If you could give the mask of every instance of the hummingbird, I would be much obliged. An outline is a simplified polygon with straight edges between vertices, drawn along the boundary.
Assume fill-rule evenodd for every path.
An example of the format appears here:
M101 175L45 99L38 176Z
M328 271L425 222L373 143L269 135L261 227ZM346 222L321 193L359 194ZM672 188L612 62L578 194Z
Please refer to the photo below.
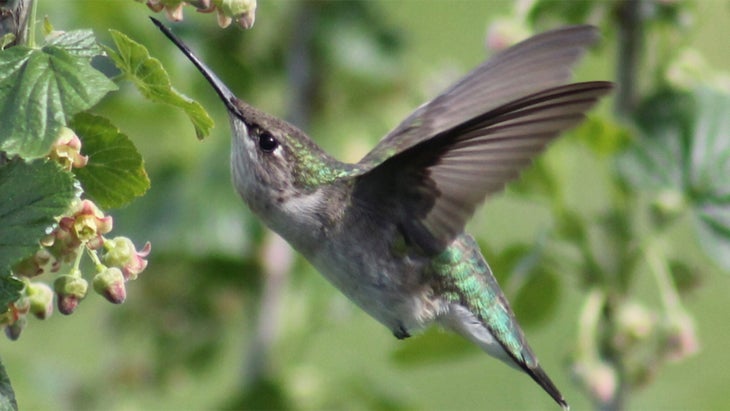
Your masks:
M463 229L478 205L512 181L556 136L580 123L598 100L612 89L611 81L569 83L572 67L599 36L597 28L587 25L571 26L542 33L495 54L430 101L418 107L357 163L345 163L331 157L297 127L255 108L239 98L168 28L152 17L158 27L200 71L227 107L232 135L230 162L233 186L254 214L304 256L325 278L364 311L388 328L397 339L404 339L434 323L463 336L489 354L528 374L564 409L569 408L565 399L540 365L478 245Z

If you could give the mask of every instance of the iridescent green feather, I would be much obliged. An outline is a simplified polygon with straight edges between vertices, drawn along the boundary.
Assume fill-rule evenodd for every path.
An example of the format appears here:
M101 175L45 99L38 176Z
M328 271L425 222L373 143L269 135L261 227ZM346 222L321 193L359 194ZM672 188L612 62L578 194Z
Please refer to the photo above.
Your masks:
M467 234L463 234L442 253L432 260L431 267L433 275L437 276L440 284L443 288L442 295L452 302L459 303L475 314L478 319L513 357L521 359L529 366L535 366L538 362L529 351L524 349L525 345L523 334L518 325L510 308L489 267L479 251L479 247L475 240Z

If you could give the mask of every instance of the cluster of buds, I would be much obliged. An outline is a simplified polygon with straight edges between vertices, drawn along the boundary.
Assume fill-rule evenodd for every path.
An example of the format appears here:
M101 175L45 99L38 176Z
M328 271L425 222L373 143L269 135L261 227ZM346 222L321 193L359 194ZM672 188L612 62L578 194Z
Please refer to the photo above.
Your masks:
M151 250L148 242L139 252L130 239L123 237L108 238L104 237L113 227L112 217L105 215L91 200L80 200L73 205L67 215L61 217L53 231L42 240L39 249L34 255L23 260L13 267L13 273L24 281L25 285L19 299L10 305L8 311L0 317L0 325L4 325L8 336L15 340L27 322L25 315L29 312L42 319L47 317L53 312L53 298L55 293L58 311L66 315L73 313L87 294L89 284L80 269L81 259L85 253L90 257L96 268L92 281L94 290L112 303L119 304L126 299L125 283L136 278L147 266L146 258ZM30 278L49 273L53 274L62 273L53 282L53 290L46 284L39 282L31 282Z
M12 340L19 338L20 334L27 324L27 315L31 314L40 319L45 319L50 316L53 311L53 292L47 284L40 282L34 282L24 279L24 286L19 299L9 305L7 311L0 315L0 324L4 325L6 336Z
M183 18L183 6L188 5L195 7L199 13L209 13L216 12L219 26L223 28L227 27L234 21L244 29L248 29L252 27L254 23L257 4L256 0L189 0L185 1L181 0L146 0L147 7L156 12L164 11L170 21L181 21Z
M634 301L625 301L614 308L614 321L611 325L603 322L602 327L595 327L605 329L600 335L590 335L591 341L578 348L573 364L574 376L599 406L604 407L615 399L619 385L619 368L621 372L621 384L634 389L644 386L650 382L665 363L679 361L697 353L699 346L693 320L681 307L677 306L659 312ZM604 354L605 348L611 353L608 358ZM602 336L607 337L605 341L598 341Z

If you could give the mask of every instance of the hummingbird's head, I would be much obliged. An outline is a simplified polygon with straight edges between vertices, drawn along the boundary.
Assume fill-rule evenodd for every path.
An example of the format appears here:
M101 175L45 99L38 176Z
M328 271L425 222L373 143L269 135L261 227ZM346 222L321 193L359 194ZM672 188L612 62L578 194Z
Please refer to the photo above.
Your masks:
M261 111L234 97L235 109L229 108L229 113L232 135L231 169L234 184L239 193L255 211L279 206L297 197L306 195L316 189L320 182L317 178L319 172L327 168L330 158L298 128L286 122Z
M199 70L208 81L224 103L228 111L232 130L232 147L231 162L233 181L238 192L253 210L262 214L273 208L282 208L288 201L309 195L323 183L339 177L331 166L337 162L324 152L299 129L284 121L263 112L238 99L210 68L206 65L176 36L165 26L157 20L151 17L152 21L183 53Z

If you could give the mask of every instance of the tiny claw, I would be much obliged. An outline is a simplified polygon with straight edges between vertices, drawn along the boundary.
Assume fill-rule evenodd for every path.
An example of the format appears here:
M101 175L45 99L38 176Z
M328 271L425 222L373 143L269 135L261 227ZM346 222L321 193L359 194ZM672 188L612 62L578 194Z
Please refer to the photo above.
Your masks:
M393 330L393 334L397 339L402 340L411 337L411 336L408 332L403 325L399 325L399 327L397 330Z

